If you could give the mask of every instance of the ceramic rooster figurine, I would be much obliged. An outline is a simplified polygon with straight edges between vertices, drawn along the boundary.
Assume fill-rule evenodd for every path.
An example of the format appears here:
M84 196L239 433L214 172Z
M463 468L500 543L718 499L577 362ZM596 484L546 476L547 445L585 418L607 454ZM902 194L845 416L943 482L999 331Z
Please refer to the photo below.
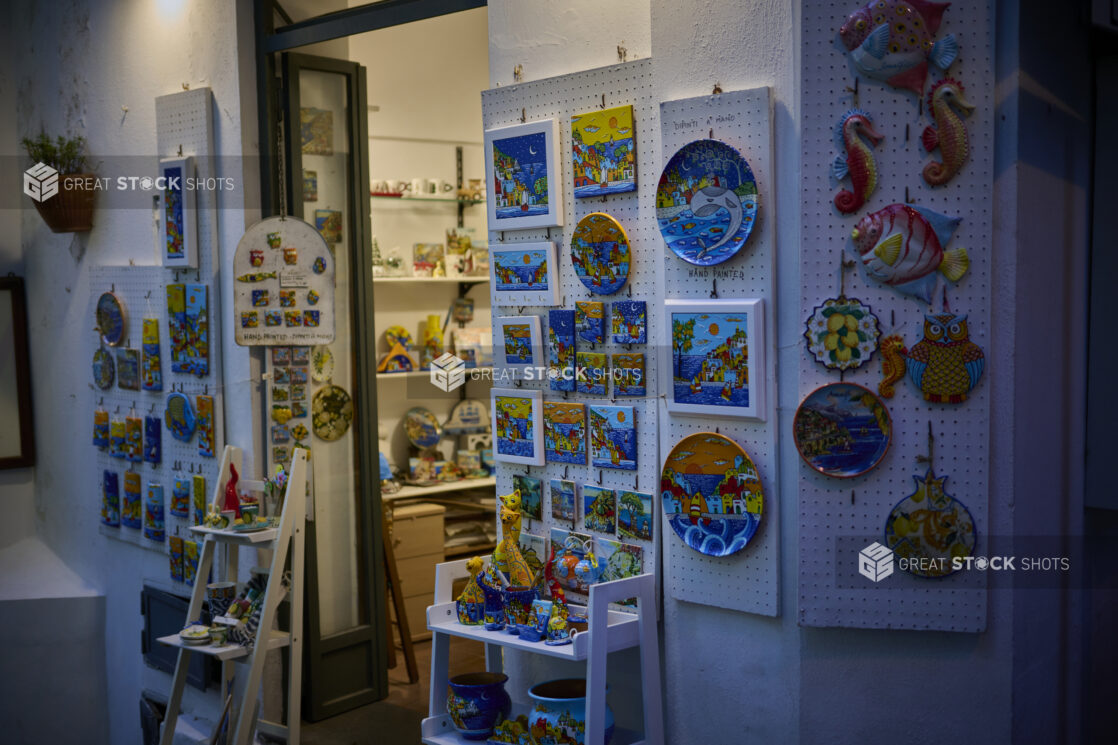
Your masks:
M907 352L905 348L903 338L898 334L891 334L883 339L880 344L882 379L878 386L878 392L882 398L892 398L895 394L895 384L904 378L906 371L906 364L905 359Z
M951 78L946 78L935 85L929 94L928 103L935 125L926 127L922 135L922 143L929 153L938 148L942 156L942 162L933 161L926 164L923 170L923 178L930 186L941 186L950 181L960 170L969 156L969 137L965 121L954 109L958 109L967 116L976 108L964 98L965 89L961 83Z
M841 181L849 177L852 183L852 190L841 190L834 198L835 207L843 214L850 214L860 209L876 188L878 177L876 162L870 145L875 147L885 138L874 129L872 121L866 112L854 108L842 116L835 128L836 141L845 154L836 155L832 168L836 180Z
M521 529L521 497L518 489L512 493L500 497L500 518L502 529L502 539L494 551L493 558L495 566L505 574L511 585L522 587L532 586L533 574L519 547L519 537Z

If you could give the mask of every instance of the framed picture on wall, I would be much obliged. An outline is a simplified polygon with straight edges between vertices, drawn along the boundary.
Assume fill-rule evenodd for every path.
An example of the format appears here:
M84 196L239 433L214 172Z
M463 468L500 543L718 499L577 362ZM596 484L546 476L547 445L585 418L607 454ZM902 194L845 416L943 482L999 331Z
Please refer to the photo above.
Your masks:
M493 452L494 460L523 465L544 465L544 449L542 425L542 391L511 388L492 388L491 393L492 419L495 435Z
M494 306L528 305L537 306L556 306L560 303L559 286L559 274L556 259L556 248L554 242L541 242L490 246L490 257L491 299Z
M198 268L198 260L195 189L187 188L189 180L194 180L195 172L193 157L185 157L161 159L158 186L162 191L162 201L160 213L159 248L163 266Z
M0 420L6 423L0 430L0 469L27 467L34 464L35 454L31 400L30 360L28 343L26 303L23 278L3 276L0 280Z
M499 317L495 319L494 324L497 333L493 358L493 364L495 368L511 371L511 378L522 377L529 368L542 368L547 365L543 358L542 337L539 316L521 316Z
M488 130L484 134L484 152L486 175L489 192L487 203L489 231L559 226L563 225L562 180L559 156L558 122L553 119Z
M666 300L667 321L664 325L663 359L660 366L668 410L672 413L764 419L764 388L766 364L764 338L763 301L759 299L697 301Z

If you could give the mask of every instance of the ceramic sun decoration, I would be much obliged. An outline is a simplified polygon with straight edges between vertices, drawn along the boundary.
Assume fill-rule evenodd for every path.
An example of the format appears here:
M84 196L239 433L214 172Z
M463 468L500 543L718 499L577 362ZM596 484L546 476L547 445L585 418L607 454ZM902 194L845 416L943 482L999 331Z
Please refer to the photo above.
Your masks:
M824 475L837 478L850 478L859 476L875 468L886 454L892 439L892 424L889 412L877 396L864 387L850 383L833 383L818 388L806 397L797 409L793 424L794 441L801 457L811 468Z
M674 154L662 172L656 195L656 213L661 234L671 251L685 262L700 266L711 266L729 260L741 250L752 233L759 205L758 189L752 170L743 156L731 146L717 140L699 140L686 145Z
M976 528L972 515L962 502L946 493L944 488L947 477L936 478L931 468L922 476L913 476L917 488L913 493L899 502L891 511L886 521L885 530L886 545L900 558L908 559L906 570L919 577L943 577L953 573L952 559L972 556L976 543Z
M487 198L488 226L491 231L560 226L563 222L562 179L560 165L558 120L551 119L484 131L484 155L486 178L490 191Z
M637 447L635 409L631 406L616 406L591 404L589 408L589 420L591 465L596 468L609 468L625 470L637 470Z
M550 306L559 305L559 278L555 244L551 242L521 243L508 246L490 246L490 256L491 300L493 305L519 305Z
M520 494L520 511L523 516L537 520L542 520L542 483L540 479L522 474L513 474L513 490Z
M877 347L879 335L878 320L870 307L857 299L842 296L826 300L816 308L806 323L805 336L809 352L814 356L815 360L829 369L847 370L854 369L869 361Z
M832 172L836 180L841 182L847 178L851 179L851 190L842 189L834 198L835 207L843 214L850 214L859 210L876 189L878 181L878 169L871 147L876 147L884 138L874 127L870 116L864 111L852 109L841 117L835 131L838 147L844 152L835 157L832 167Z
M616 493L611 489L585 483L582 488L583 500L584 526L586 530L613 535L616 529ZM591 584L586 582L582 584Z
M965 89L961 83L948 77L931 88L928 98L928 107L936 126L928 126L922 133L921 142L929 153L938 148L943 159L939 162L933 161L925 165L921 175L930 186L942 186L951 180L960 170L969 156L969 134L963 118L957 113L956 108L966 117L976 108L964 98Z
M926 316L923 328L923 338L907 351L906 368L910 380L921 392L925 401L936 403L965 403L970 391L978 384L984 370L985 361L982 347L970 340L967 316L944 313Z
M608 214L597 212L585 216L579 222L572 236L570 250L575 272L581 282L592 292L609 296L621 289L628 280L632 259L632 251L627 233L618 221Z
M700 432L687 436L675 445L665 460L660 479L660 496L665 517L678 537L692 549L709 556L728 556L745 548L755 536L763 514L763 491L756 467L747 453L735 442L719 433Z
M634 491L618 490L618 508L617 531L619 536L640 540L652 541L652 495Z
M597 197L636 190L636 171L635 136L632 106L627 105L608 109L601 109L575 115L571 117L573 185L575 198Z
M578 339L592 344L605 343L605 324L604 320L605 310L604 303L597 301L577 301L575 313L575 327Z
M544 465L542 422L542 392L537 390L496 388L491 388L491 406L494 425L494 458L498 461L528 465Z
M858 72L870 78L880 80L895 88L910 90L922 96L930 62L944 71L953 63L958 53L958 43L951 33L936 41L935 37L941 24L943 14L950 4L918 0L872 0L852 13L840 27L839 34L842 43L849 52L852 63Z
M549 462L585 465L587 461L586 440L586 420L585 405L581 403L549 402L543 402L544 438L545 461Z
M906 373L906 362L907 350L904 343L903 337L898 334L891 334L880 341L882 379L878 385L878 393L883 398L892 398L895 393L895 384L904 378Z
M521 495L517 490L512 493L500 497L499 513L501 528L501 540L493 553L493 561L498 570L502 572L511 585L525 588L532 584L533 578L529 567L520 550L519 539L521 528Z
M854 257L861 262L868 278L892 288L899 293L921 300L931 306L933 299L942 297L943 281L958 282L969 269L969 258L965 248L945 248L962 219L949 217L917 205L895 203L862 218L851 232Z

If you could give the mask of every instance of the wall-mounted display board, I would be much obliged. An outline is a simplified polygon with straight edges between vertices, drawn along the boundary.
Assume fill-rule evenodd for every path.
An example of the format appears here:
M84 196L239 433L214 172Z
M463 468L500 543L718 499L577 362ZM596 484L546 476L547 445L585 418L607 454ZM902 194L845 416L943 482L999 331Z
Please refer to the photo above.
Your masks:
M806 348L800 357L798 401L823 385L845 380L880 394L889 414L891 446L874 469L853 478L832 478L800 462L796 489L799 495L799 622L806 626L981 631L988 625L985 577L976 573L906 572L898 565L876 581L858 573L861 551L872 565L886 558L873 545L929 556L928 540L944 543L934 551L981 553L990 530L989 481L991 390L995 375L981 375L982 350L991 340L992 218L994 131L993 3L927 4L916 39L929 42L927 79L911 73L891 84L858 73L858 69L896 63L895 50L879 47L889 34L873 17L848 19L864 2L829 3L802 23L801 292L799 318L806 321L825 300L845 294L871 307L880 327L880 351L867 363L840 371L822 366ZM805 433L809 448L862 447L864 438L859 427L829 441L826 432ZM835 207L835 194L854 188L866 201L845 214ZM850 109L862 110L873 128L858 130ZM917 462L928 453L929 431L934 437L934 463ZM872 191L861 167L873 156ZM924 400L927 393L957 400L953 403ZM909 378L914 370L925 383L923 392ZM855 260L841 279L840 259ZM941 530L950 521L959 527L954 536ZM947 54L951 35L957 44L957 56ZM784 433L782 446L794 448L791 433ZM891 382L879 389L884 366ZM860 326L848 320L846 335ZM812 457L828 457L816 448Z

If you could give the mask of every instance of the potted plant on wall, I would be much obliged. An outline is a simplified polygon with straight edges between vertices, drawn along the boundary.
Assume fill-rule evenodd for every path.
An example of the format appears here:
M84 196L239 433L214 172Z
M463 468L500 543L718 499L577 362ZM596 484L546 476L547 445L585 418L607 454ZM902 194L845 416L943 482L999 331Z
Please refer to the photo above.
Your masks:
M60 136L53 140L42 131L37 138L23 138L22 143L34 164L25 175L25 187L29 181L35 181L46 191L54 189L47 186L52 180L51 172L41 166L46 166L57 172L57 193L43 199L34 199L34 205L50 229L55 233L91 231L94 200L94 174L86 172L85 139L80 136L71 138Z

